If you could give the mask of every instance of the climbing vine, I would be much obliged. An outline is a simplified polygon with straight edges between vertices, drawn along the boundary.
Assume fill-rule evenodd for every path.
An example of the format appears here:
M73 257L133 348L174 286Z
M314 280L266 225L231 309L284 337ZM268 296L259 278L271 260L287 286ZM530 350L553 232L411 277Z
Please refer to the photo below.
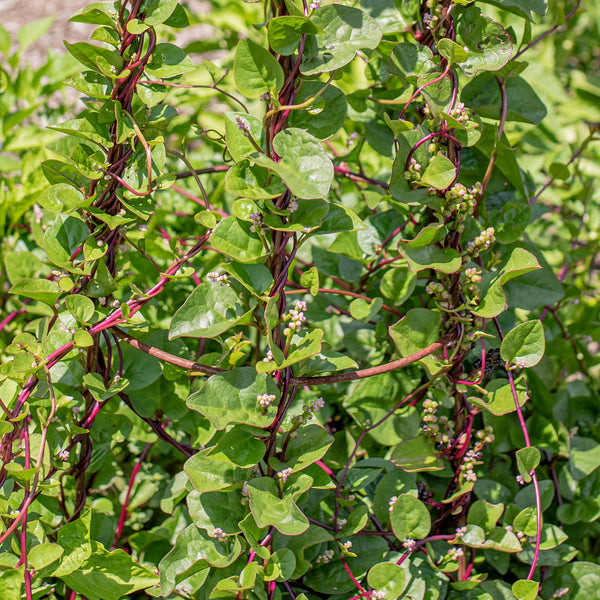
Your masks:
M0 156L1 295L0 436L0 582L6 599L112 600L142 598L502 600L587 599L597 595L600 448L597 409L599 365L597 135L599 89L593 76L600 15L594 8L537 0L474 2L364 0L341 3L300 0L243 3L215 0L205 15L176 0L120 0L88 4L71 19L96 26L90 42L73 42L37 72L25 64L27 47L50 23L38 22L19 32L17 52L0 26L2 121L5 140ZM80 100L75 109L60 95L64 75Z

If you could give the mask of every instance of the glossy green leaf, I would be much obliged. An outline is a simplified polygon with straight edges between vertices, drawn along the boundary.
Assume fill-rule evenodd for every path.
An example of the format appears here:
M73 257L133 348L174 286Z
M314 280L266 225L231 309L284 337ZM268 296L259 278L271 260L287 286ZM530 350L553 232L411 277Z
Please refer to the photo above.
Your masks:
M210 420L217 429L224 429L229 423L241 423L261 427L265 427L270 424L275 414L279 392L277 387L271 378L263 374L257 374L255 369L251 367L241 367L228 372L221 373L211 376L199 390L191 395L187 401L188 407L200 413ZM257 396L274 395L275 397L264 414L259 404Z
M379 592L385 593L385 597L394 600L401 595L406 585L406 577L404 569L400 566L391 562L380 563L371 568L367 576L368 585Z
M287 492L280 499L276 483L272 478L260 477L251 480L248 484L248 489L250 501L250 508L256 522L259 527L273 526L280 532L286 535L298 535L308 530L309 522L294 502L294 494ZM312 478L305 476L300 476L308 478L303 484L310 486Z
M211 459L231 462L235 466L246 468L256 465L263 457L265 453L265 448L264 443L257 439L252 437L249 431L241 427L233 427L220 438L215 446L211 448L209 455Z
M404 541L408 539L417 540L424 538L428 535L431 528L431 520L430 513L422 502L417 498L410 494L401 494L396 500L391 511L390 520L394 535L399 539Z
M401 442L394 448L390 459L399 467L404 470L409 472L428 471L436 471L444 468L444 463L439 456L433 444L428 438L423 435L419 435L415 437Z
M261 46L250 40L244 39L239 42L236 50L233 71L234 78L236 87L241 94L249 98L258 98L263 94L271 89L279 89L284 81L283 69L274 56Z
M195 489L202 493L216 491L227 488L234 485L238 485L248 477L248 470L234 466L230 461L225 461L213 459L209 455L210 451L204 450L194 455L185 462L184 466L184 470Z
M260 373L267 373L282 369L293 365L319 353L321 348L324 332L319 329L313 329L309 331L304 331L299 334L295 334L292 339L288 356L282 362L266 361L256 363L256 370Z
M424 171L419 183L439 190L443 190L449 187L456 177L456 169L453 163L447 158L441 154L436 154L429 163Z
M417 309L410 309L403 318L389 328L389 333L395 343L398 350L402 356L408 356L422 349L439 340L439 331L441 323L441 315L437 312L427 309L415 308Z
M310 20L324 32L316 35L307 36L303 59L300 69L303 74L310 75L326 72L331 72L344 66L351 61L359 50L375 48L380 42L382 35L382 30L378 22L359 9L339 4L329 4L318 10Z
M289 125L305 130L318 139L327 139L340 130L347 116L347 106L346 97L340 89L333 85L328 85L322 93L325 83L314 81L303 81L299 91L295 98L295 104L300 104L319 94L318 99L305 109L291 111L289 118Z
M225 136L227 144L227 148L233 159L237 162L241 162L248 156L256 151L256 147L252 142L249 136L244 135L245 132L240 129L239 120L243 119L245 123L249 126L249 133L252 139L260 148L264 147L265 135L262 120L255 116L244 113L236 112L225 112ZM261 182L260 176L257 172L254 176Z
M529 446L518 450L516 454L517 466L520 474L525 482L529 483L532 479L531 474L538 466L541 458L540 451L535 447Z
M535 581L531 580L523 580L521 579L512 584L512 591L515 596L521 600L533 600L537 599L539 583Z
M56 282L49 280L43 279L23 278L10 288L9 293L40 301L53 306L57 299L62 295L63 291Z
M220 222L211 234L211 246L228 256L242 263L248 263L255 262L266 254L265 248L257 235L250 230L251 225L234 217L227 217Z
M169 335L170 339L181 337L198 337L207 338L216 337L244 319L248 314L248 309L241 301L238 294L230 287L216 283L204 283L195 288L185 302L178 310L172 318Z
M280 471L286 468L291 468L294 472L302 470L311 464L323 457L333 442L333 438L322 426L315 424L308 424L298 429L296 437L291 438L286 450L285 463L272 460L272 466Z
M416 77L431 72L435 67L435 63L432 61L433 55L429 47L407 42L402 42L395 45L393 49L389 65L389 72L407 79L412 78L416 81Z
M502 342L501 349L501 355L504 360L517 366L526 368L534 366L539 363L543 357L545 350L545 339L543 326L541 320L533 320L522 323L507 333Z
M509 35L499 23L481 14L481 9L473 5L457 10L457 18L455 22L456 34L456 41L465 51L468 56L466 60L459 62L459 66L465 75L472 77L480 71L496 71L505 65L511 57L512 51L512 43Z
M569 467L571 472L576 479L580 479L587 476L596 470L600 465L600 446L591 438L578 436L574 436L570 443L569 462Z
M221 542L209 537L207 533L198 529L195 525L190 525L178 534L172 549L161 561L159 565L160 579L160 588L163 595L167 595L171 593L179 582L193 574L209 567L224 568L231 564L240 555L241 545L237 538L232 542Z
M321 32L320 28L313 23L308 18L301 16L280 16L270 20L268 28L268 39L270 47L278 54L287 56L293 54L296 50L303 34L316 34Z
M415 288L417 278L415 274L409 270L407 266L400 266L386 271L380 283L380 290L384 297L394 302L394 306L399 306L407 300L411 295Z
M320 142L310 134L301 129L290 127L278 133L273 140L273 149L279 157L279 163L259 153L250 154L250 158L259 165L268 168L280 177L295 196L306 199L324 198L329 191L333 178L333 165L325 153Z
M476 397L470 397L469 401L476 405L486 409L496 416L501 416L517 410L511 387L507 379L492 379L486 387L486 394L483 399ZM526 385L522 377L515 378L515 385L519 406L522 406L526 401L528 397Z
M422 246L414 247L407 244L399 243L399 250L406 259L410 269L414 274L425 269L433 269L442 273L449 274L457 272L460 268L462 264L462 260L460 254L455 250L451 248L442 248L433 245L429 246Z
M247 159L233 165L226 174L226 186L229 191L235 194L246 198L263 199L267 199L274 198L281 195L287 189L279 178L270 174L266 168L253 164Z
M151 56L152 57L145 70L151 77L165 78L169 78L184 74L195 70L196 66L190 57L180 48L174 44L166 43L158 43Z

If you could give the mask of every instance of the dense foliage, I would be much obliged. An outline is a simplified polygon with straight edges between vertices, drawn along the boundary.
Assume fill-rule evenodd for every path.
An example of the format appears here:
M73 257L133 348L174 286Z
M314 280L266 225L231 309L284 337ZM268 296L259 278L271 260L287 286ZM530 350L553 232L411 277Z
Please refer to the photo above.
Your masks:
M147 598L502 600L590 600L599 594L600 476L598 246L598 160L600 8L549 0L441 0L263 1L213 0L205 15L173 0L122 0L88 4L72 20L96 25L91 42L66 43L68 54L51 54L39 70L27 65L27 47L45 33L48 19L21 29L16 50L0 25L0 108L1 350L0 588L3 600Z

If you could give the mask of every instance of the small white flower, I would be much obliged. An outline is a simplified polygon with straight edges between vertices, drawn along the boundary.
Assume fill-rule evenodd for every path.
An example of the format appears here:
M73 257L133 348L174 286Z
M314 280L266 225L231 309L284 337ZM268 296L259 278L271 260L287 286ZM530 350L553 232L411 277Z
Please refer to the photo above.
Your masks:
M219 527L218 527L216 528L215 528L213 533L213 537L222 542L223 541L227 538L227 534Z
M287 468L277 473L277 475L279 479L282 483L286 482L289 477L292 473L292 468Z
M326 564L330 562L333 558L334 556L334 551L332 550L326 550L325 552L317 557L316 562L318 564Z
M411 552L416 547L416 543L415 540L408 538L402 544L405 549L409 552Z

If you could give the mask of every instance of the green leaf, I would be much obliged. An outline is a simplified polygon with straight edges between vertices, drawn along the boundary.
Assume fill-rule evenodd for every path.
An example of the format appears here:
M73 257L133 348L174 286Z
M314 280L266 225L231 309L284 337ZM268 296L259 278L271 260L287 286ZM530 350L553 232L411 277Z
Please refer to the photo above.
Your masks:
M237 292L230 287L211 282L201 284L195 288L175 314L172 319L169 331L169 339L180 337L191 337L212 338L220 335L243 320L251 314L252 310L243 305Z
M441 248L435 245L415 247L401 242L398 245L399 250L406 259L410 269L414 274L425 269L433 269L442 273L449 274L457 272L462 267L462 259L459 253L455 250L451 248Z
M265 135L262 120L255 116L244 113L236 112L225 112L225 136L228 150L232 157L237 162L243 161L248 156L256 151L256 148L250 139L250 137L245 135L238 125L238 120L243 119L250 127L249 133L252 139L262 148L265 142ZM260 180L260 176L255 175Z
M49 543L42 543L32 548L28 554L28 563L37 571L38 571L48 566L60 558L64 554L64 549L59 544Z
M17 35L17 40L20 47L19 49L21 53L29 46L37 41L47 32L54 22L56 17L53 15L44 18L29 22L18 30Z
M436 154L431 160L423 173L419 183L439 190L443 190L449 187L456 177L456 168L452 162L446 157L441 154Z
M491 504L483 500L477 500L470 506L467 518L467 523L477 525L483 529L486 534L488 534L492 532L496 526L498 520L504 511L504 504Z
M275 459L270 459L271 466L279 472L286 468L292 468L293 472L301 471L324 456L328 449L332 444L334 440L326 429L316 424L308 424L298 429L296 437L291 438L286 450L285 459L285 464Z
M210 449L209 458L216 460L227 461L238 467L247 468L254 466L262 459L265 453L265 444L252 436L251 432L244 428L235 426L220 437L216 445Z
M388 68L390 73L416 82L417 76L425 74L435 69L435 64L432 59L433 55L429 47L409 42L402 42L394 46Z
M24 573L25 567L21 566L16 569L6 569L0 576L0 585L2 589L3 600L21 600L22 597L21 592L24 579Z
M38 199L39 204L46 209L56 213L69 211L84 205L86 201L81 191L67 184L60 183L50 187L44 191Z
M334 171L332 162L326 155L320 142L314 137L302 129L291 127L277 133L273 141L273 149L279 158L278 163L264 155L256 153L250 155L251 159L258 164L269 169L279 175L293 194L299 198L308 199L316 199L326 197L332 184Z
M289 124L293 127L303 129L317 138L323 140L333 136L343 125L347 116L347 107L346 96L339 88L330 84L313 104L305 109L291 111L289 118ZM322 91L325 84L317 81L303 81L299 91L295 98L295 104L300 104Z
M254 262L266 255L266 251L262 243L257 235L250 231L250 224L232 216L222 220L213 231L210 238L212 247L239 262L244 263L249 263Z
M543 326L541 320L532 320L520 324L505 335L501 345L501 353L502 359L509 363L525 368L532 367L539 363L543 357L545 350L545 339Z
M517 464L519 472L525 482L529 483L532 480L531 473L538 467L541 457L540 451L535 447L529 447L521 448L516 453Z
M283 69L274 56L261 46L247 39L242 39L238 44L235 55L233 73L236 87L241 94L249 98L257 99L267 91L281 88L284 82L284 76Z
M365 322L372 320L380 310L383 304L383 299L376 297L370 303L361 298L353 300L349 306L351 316L355 319Z
M78 218L59 215L46 231L44 237L44 248L50 260L56 265L71 272L81 273L78 261L71 261L71 257L89 235L89 228L83 221Z
M262 528L272 525L282 534L294 536L301 534L309 528L309 522L294 502L294 493L286 492L280 499L276 482L272 478L261 477L252 479L248 483L248 490L250 501L250 508L257 525ZM307 478L301 482L306 489L311 486L312 480L309 476L301 475L300 478Z
M259 264L243 264L235 262L231 262L223 265L223 270L231 275L241 284L255 295L260 296L269 290L273 282L272 275L265 265Z
M393 506L390 517L391 526L395 536L400 540L406 540L408 539L417 540L425 538L429 534L431 527L431 520L430 513L422 502L412 494L401 494L397 499Z
M86 296L79 294L71 294L65 297L65 303L69 311L79 323L88 323L94 314L94 303Z
M144 22L146 25L153 26L163 23L170 17L178 4L178 0L146 0L143 5L142 9L144 13Z
M386 271L380 283L380 290L382 294L386 299L393 300L393 304L396 308L406 301L412 294L416 286L417 279L416 274L409 270L407 266L402 265Z
M307 17L299 16L283 16L271 19L268 28L268 38L269 44L275 53L287 56L293 54L296 50L303 34L316 34L321 32L320 28L310 21Z
M174 44L166 43L158 43L151 55L151 59L145 69L146 73L152 77L163 78L171 78L189 72L196 70L196 66L189 56L180 48Z
M195 525L190 525L177 535L173 548L160 562L159 566L161 590L163 597L169 596L179 582L202 570L212 567L223 569L233 563L241 551L241 545L238 538L234 538L233 544L228 541L220 542L213 538L209 537L207 533L198 529Z
M63 291L56 282L45 279L23 278L9 289L9 293L14 294L35 300L43 302L53 307L58 298L62 295Z
M275 413L279 396L279 390L271 378L263 374L257 374L255 369L251 367L241 367L228 372L221 373L211 376L201 388L187 399L188 407L200 413L210 420L216 429L224 429L229 423L241 423L258 427L266 427L271 423ZM271 403L264 415L256 397L264 394L272 395L276 397Z
M380 592L385 593L385 598L389 600L394 600L400 596L406 586L406 576L405 571L401 566L391 562L377 564L371 568L367 576L367 581L371 588Z
M79 519L70 522L65 525L59 530L58 535L57 542L64 550L60 563L53 572L53 577L62 577L80 569L81 565L91 556L92 550L90 537L91 517L91 510L86 510Z
M570 443L569 456L569 470L576 479L581 479L589 475L597 469L600 465L600 446L595 439L576 436L574 436Z
M445 464L440 458L432 442L426 436L419 434L418 436L401 442L394 448L391 457L392 462L405 471L411 472L426 471L437 471L443 469Z
M512 252L506 263L501 268L497 274L491 274L484 278L481 288L481 299L477 308L470 310L474 315L489 318L495 317L504 311L506 304L506 295L502 287L515 278L524 275L531 277L531 271L535 271L541 268L539 261L532 253L522 248L515 248Z
M214 530L218 527L228 534L235 534L240 532L241 528L238 523L248 514L247 507L242 502L243 497L240 488L223 491L201 492L195 490L187 494L187 490L184 491L191 518L198 527L207 531L209 535L214 536Z
M317 296L320 286L318 269L315 267L311 267L302 274L300 282L301 282L301 285L309 289L312 296Z
M511 590L517 599L521 600L536 600L538 593L539 583L535 581L529 580L519 580L512 584Z
M277 197L286 191L286 187L278 177L271 176L266 168L251 163L246 159L233 165L226 174L226 186L229 191L239 196L256 199L269 199Z
M448 63L452 64L464 62L468 59L469 53L460 45L448 38L443 38L438 41L437 47L440 54L447 59Z
M442 319L441 314L428 309L418 308L408 310L405 316L393 325L389 327L389 333L394 341L401 356L408 356L422 349L439 340L439 331Z
M256 363L256 371L260 373L268 373L276 370L280 370L293 365L319 353L321 350L321 346L324 334L323 330L317 329L312 329L308 331L303 331L293 336L288 355L282 362L276 362L272 361Z
M238 485L248 478L249 474L248 470L234 466L231 462L218 460L214 459L209 456L210 450L203 450L194 455L185 462L184 466L184 470L195 489L202 493L216 491L227 488L234 485Z
M469 397L469 401L478 406L485 408L495 416L501 416L517 410L511 387L507 379L494 379L486 386L486 394L483 399L476 397ZM520 377L514 380L519 406L524 404L528 398L527 389L523 377Z
M357 51L376 48L381 40L383 31L377 21L359 9L339 4L329 4L316 11L310 20L324 32L307 36L303 60L300 66L300 71L306 75L310 75L337 70L352 61Z
M468 55L467 59L458 64L465 75L472 77L482 70L487 71L496 71L503 67L511 57L512 51L512 42L509 35L499 23L481 14L481 9L474 6L469 6L465 8L459 7L455 19L456 41Z

